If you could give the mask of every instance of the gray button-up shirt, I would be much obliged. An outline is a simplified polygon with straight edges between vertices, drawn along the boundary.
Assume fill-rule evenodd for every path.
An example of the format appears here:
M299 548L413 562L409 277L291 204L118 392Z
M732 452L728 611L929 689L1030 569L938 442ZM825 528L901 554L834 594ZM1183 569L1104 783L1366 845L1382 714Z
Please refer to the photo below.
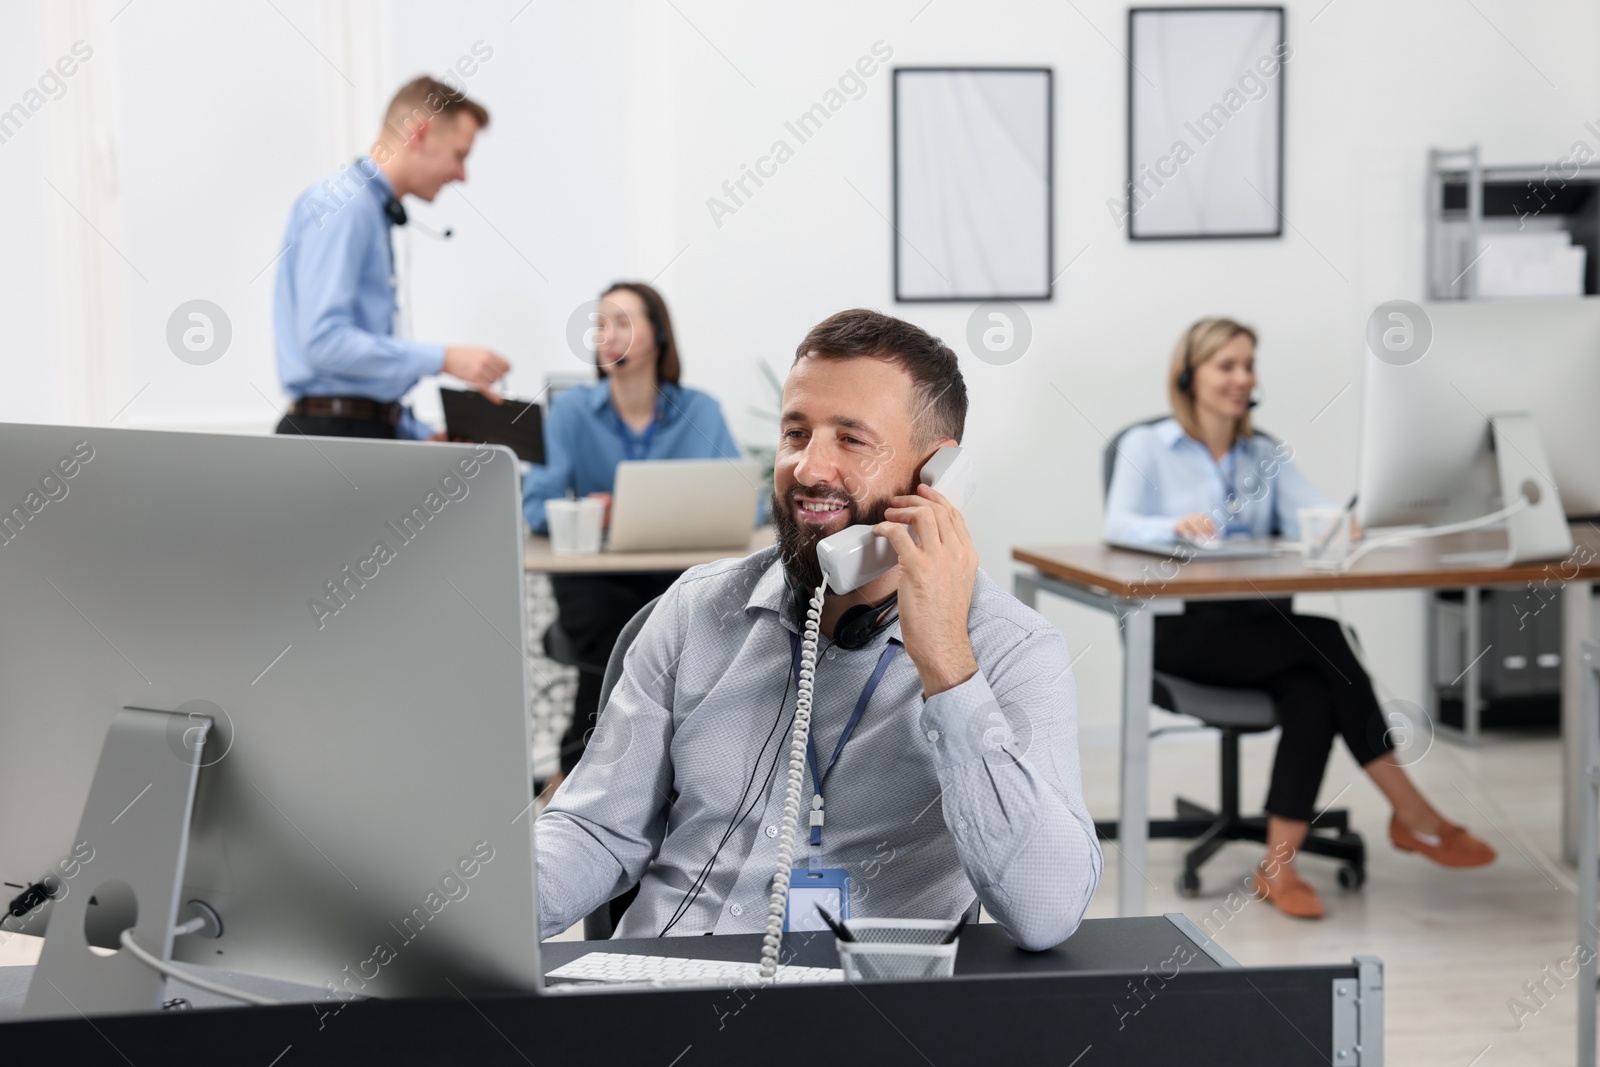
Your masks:
M666 592L624 659L624 669L582 760L535 824L541 937L559 932L638 881L641 891L618 927L619 937L657 937L674 917L671 934L760 932L775 860L795 699L790 634L796 631L776 547L691 569ZM1102 873L1102 855L1082 797L1074 689L1066 647L1058 631L979 571L969 614L970 639L980 670L971 680L924 701L916 666L903 651L895 656L825 784L826 816L821 849L809 845L810 773L806 773L795 863L848 870L853 916L955 918L977 897L1021 947L1052 947L1075 931ZM819 758L825 765L887 641L900 639L898 622L854 652L823 642L815 677L812 731Z

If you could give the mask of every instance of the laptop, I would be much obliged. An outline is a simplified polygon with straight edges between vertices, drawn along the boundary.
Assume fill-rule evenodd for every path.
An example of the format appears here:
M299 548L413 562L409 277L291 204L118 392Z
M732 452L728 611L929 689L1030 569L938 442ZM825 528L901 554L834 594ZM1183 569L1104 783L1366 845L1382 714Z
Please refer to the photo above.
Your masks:
M1156 542L1143 542L1127 540L1107 540L1107 544L1113 548L1167 557L1187 557L1197 560L1211 560L1249 559L1271 557L1286 551L1288 546L1268 539L1246 538L1225 538L1204 543L1197 543L1175 539Z
M760 463L749 459L623 461L616 466L608 551L617 552L745 548L754 532L763 480Z

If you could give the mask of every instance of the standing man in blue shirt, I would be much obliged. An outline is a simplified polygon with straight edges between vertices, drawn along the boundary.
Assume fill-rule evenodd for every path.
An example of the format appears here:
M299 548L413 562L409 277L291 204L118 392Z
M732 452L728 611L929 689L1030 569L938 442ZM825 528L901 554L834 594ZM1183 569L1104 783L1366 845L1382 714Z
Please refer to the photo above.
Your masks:
M368 154L301 195L291 211L276 279L274 322L277 361L282 386L295 400L276 432L332 436L421 439L436 435L398 401L423 377L447 372L499 403L491 387L511 369L507 360L488 348L415 342L393 336L397 305L390 227L407 221L401 198L411 194L431 203L447 182L467 180L464 165L478 131L490 123L487 109L446 84L423 75L401 88L389 105L382 131Z

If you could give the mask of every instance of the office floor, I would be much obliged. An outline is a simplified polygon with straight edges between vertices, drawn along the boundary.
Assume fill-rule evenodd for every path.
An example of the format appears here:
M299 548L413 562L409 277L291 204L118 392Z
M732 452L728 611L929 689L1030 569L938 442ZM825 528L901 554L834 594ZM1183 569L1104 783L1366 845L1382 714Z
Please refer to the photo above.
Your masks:
M1225 847L1203 870L1202 897L1182 899L1174 888L1186 843L1153 840L1147 869L1150 912L1181 911L1214 932L1217 943L1246 965L1325 963L1373 952L1385 961L1387 1062L1415 1067L1480 1067L1570 1065L1575 1058L1576 982L1560 987L1543 972L1573 955L1576 927L1574 871L1559 863L1559 744L1554 738L1491 734L1482 748L1473 751L1439 739L1411 771L1437 809L1487 839L1501 854L1495 864L1475 871L1448 871L1394 849L1387 839L1388 805L1342 748L1335 753L1318 806L1345 807L1368 844L1368 883L1357 893L1338 889L1335 863L1312 856L1298 861L1299 872L1321 893L1329 915L1318 923L1291 920L1264 903L1225 904L1262 855L1260 847L1243 842ZM1215 803L1217 760L1214 739L1197 734L1162 737L1152 744L1152 813L1170 815L1175 791L1207 805ZM1098 818L1115 817L1116 751L1086 748L1083 760L1090 810ZM1244 740L1241 799L1247 811L1260 811L1276 733ZM1107 847L1107 873L1088 914L1113 916L1116 897L1115 852ZM1545 1007L1521 987L1530 981L1546 982ZM1537 1014L1522 1015L1520 1028L1507 1003L1514 997ZM1302 1040L1286 1027L1286 1041Z

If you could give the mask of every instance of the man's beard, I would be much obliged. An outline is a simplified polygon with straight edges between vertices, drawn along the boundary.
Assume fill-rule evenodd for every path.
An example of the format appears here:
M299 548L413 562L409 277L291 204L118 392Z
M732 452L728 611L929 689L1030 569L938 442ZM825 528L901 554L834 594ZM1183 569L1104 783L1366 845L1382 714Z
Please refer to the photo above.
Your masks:
M781 557L789 585L800 592L807 601L824 579L816 549L818 542L828 535L820 529L803 525L795 516L794 495L802 494L829 501L839 501L845 504L850 519L844 528L856 525L874 525L882 521L893 495L907 495L906 489L866 502L858 502L835 490L814 488L796 484L791 487L788 499L782 498L775 487L772 495L771 508Z

